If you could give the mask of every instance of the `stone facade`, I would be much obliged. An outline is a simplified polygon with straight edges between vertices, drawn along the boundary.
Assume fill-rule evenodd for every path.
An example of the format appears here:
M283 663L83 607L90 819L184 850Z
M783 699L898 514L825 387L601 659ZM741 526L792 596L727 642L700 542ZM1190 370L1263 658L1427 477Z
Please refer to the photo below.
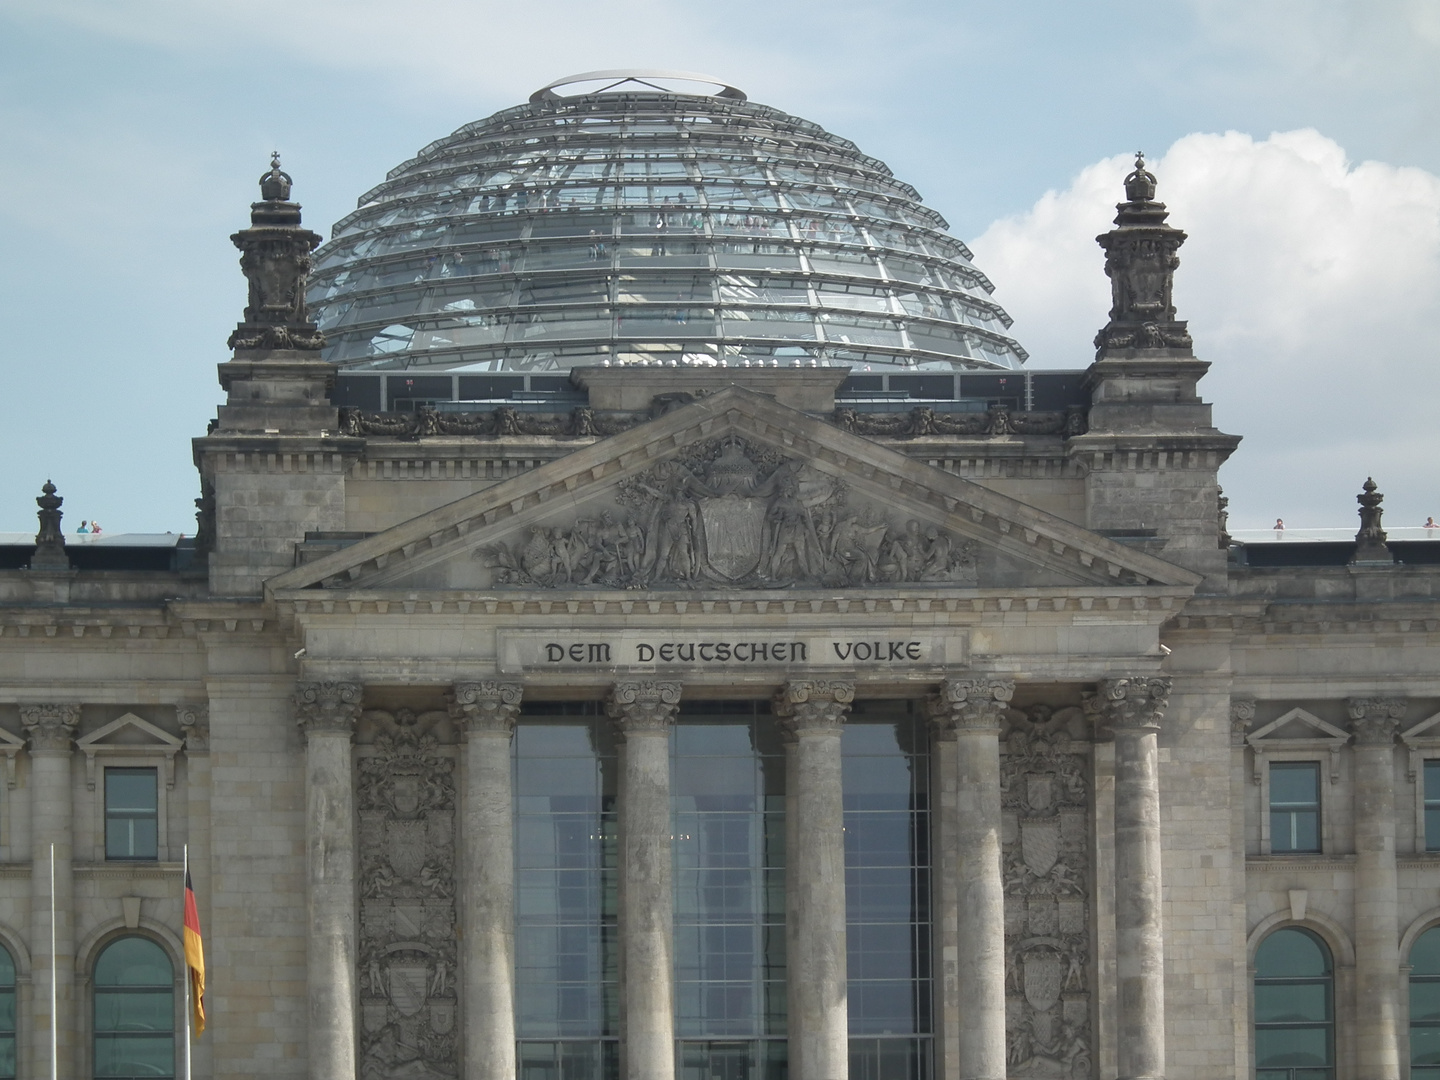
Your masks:
M254 289L220 381L230 395L213 430L195 441L208 561L204 574L70 570L48 488L35 562L0 576L0 940L17 964L19 1076L49 1076L52 978L60 1076L93 1074L93 967L105 946L128 935L155 941L181 971L181 859L187 848L208 950L210 1030L194 1047L195 1078L507 1078L517 1075L513 735L526 703L593 702L618 741L619 1060L626 1078L666 1080L676 1073L670 735L691 699L765 702L786 743L784 920L789 1067L796 1080L838 1080L848 1072L843 738L853 709L872 701L912 702L930 732L931 1074L942 1080L1240 1077L1252 1073L1252 957L1265 935L1284 925L1312 930L1334 957L1336 1080L1398 1080L1408 1072L1406 958L1419 933L1440 922L1440 838L1425 835L1424 763L1440 751L1440 568L1389 561L1372 489L1361 558L1348 566L1252 568L1228 559L1215 473L1239 441L1212 428L1186 324L1175 321L1171 278L1180 242L1141 163L1105 247L1116 302L1088 375L1089 417L883 424L836 410L834 371L577 371L575 380L633 410L667 395L668 406L607 433L588 423L538 435L495 420L479 433L385 431L381 420L339 416L313 325L263 263L303 276L311 244L277 166L241 245ZM104 776L120 767L156 770L154 857L110 858ZM1270 765L1317 763L1319 850L1290 854L1271 832Z

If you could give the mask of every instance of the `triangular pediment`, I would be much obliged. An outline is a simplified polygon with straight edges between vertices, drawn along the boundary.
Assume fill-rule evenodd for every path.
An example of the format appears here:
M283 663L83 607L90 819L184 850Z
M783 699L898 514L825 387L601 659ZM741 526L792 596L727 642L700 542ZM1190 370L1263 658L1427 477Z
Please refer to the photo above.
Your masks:
M1253 747L1263 743L1271 748L1283 743L1289 744L1314 742L1326 744L1337 742L1342 744L1349 741L1350 733L1297 706L1249 734L1246 739Z
M915 586L929 588L1157 586L1193 590L1200 576L741 388L732 387L411 520L270 580L271 592L310 589L739 589Z
M183 747L183 741L134 713L127 713L76 740L76 747L85 754L87 767L87 787L94 791L96 784L96 758L164 759L166 788L174 785L174 757Z

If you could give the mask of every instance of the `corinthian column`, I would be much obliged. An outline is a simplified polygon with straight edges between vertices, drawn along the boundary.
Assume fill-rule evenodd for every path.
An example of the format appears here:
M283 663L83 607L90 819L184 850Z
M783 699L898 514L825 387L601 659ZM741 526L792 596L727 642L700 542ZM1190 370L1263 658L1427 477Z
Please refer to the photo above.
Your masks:
M308 907L307 971L309 1080L353 1080L356 1075L356 978L355 815L350 742L361 710L362 686L351 682L299 683L295 697L297 720L306 737L306 824Z
M30 742L31 772L31 943L34 986L32 1026L34 1076L51 1076L50 1032L51 1028L51 977L54 972L57 1007L57 1075L76 1076L73 1023L74 927L73 913L71 760L73 739L81 716L79 704L20 705L21 722ZM54 848L54 950L52 963L51 888L50 859Z
M619 926L622 970L622 1069L627 1080L674 1080L672 909L672 840L669 763L669 733L683 691L680 682L635 681L615 683L607 710L624 742L619 802L620 870Z
M464 905L463 968L465 1010L465 1077L469 1080L512 1080L516 1076L513 966L514 948L514 892L511 742L522 695L521 684L490 681L455 685L451 710L466 732L466 799L462 896Z
M787 1007L789 1031L789 1075L795 1080L848 1080L845 868L841 736L844 720L854 696L853 682L796 681L785 684L775 697L774 710L787 734L787 837L786 872Z
M946 680L928 706L935 739L955 744L956 800L952 820L944 823L941 832L954 836L941 871L952 879L957 915L955 996L959 1002L958 1069L946 1071L960 1080L1004 1080L1006 1073L1005 925L1002 868L999 736L1005 707L1015 693L1013 680Z
M1168 677L1109 678L1100 682L1097 694L1087 701L1087 710L1097 713L1099 722L1113 730L1115 742L1115 889L1118 1066L1119 1080L1152 1080L1165 1074L1164 946L1161 901L1161 838L1157 739L1172 684Z
M1397 877L1395 846L1394 750L1396 731L1406 712L1406 701L1393 699L1353 699L1348 703L1355 743L1354 816L1356 857L1355 878L1355 943L1357 1011L1356 1040L1356 1074L1364 1080L1398 1080L1401 1074L1398 985L1400 960L1398 948Z

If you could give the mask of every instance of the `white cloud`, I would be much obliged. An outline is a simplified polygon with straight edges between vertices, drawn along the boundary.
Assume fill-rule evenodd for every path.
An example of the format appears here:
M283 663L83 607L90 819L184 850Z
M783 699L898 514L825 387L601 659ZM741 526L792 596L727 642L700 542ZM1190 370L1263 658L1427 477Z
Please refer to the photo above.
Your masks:
M1347 526L1355 520L1353 496L1371 473L1388 496L1388 526L1416 525L1440 506L1440 178L1426 171L1374 162L1351 163L1339 145L1312 129L1255 138L1239 133L1187 135L1152 165L1173 224L1189 232L1176 279L1176 305L1195 338L1197 355L1214 364L1201 389L1214 404L1217 425L1246 439L1222 474L1236 526L1261 526L1278 515L1295 524ZM973 245L980 265L998 284L997 297L1016 318L1015 334L1032 354L1031 367L1079 366L1090 359L1089 342L1109 311L1109 289L1094 236L1108 228L1130 159L1122 156L1086 167L1066 191L1046 193L1028 213L994 223Z

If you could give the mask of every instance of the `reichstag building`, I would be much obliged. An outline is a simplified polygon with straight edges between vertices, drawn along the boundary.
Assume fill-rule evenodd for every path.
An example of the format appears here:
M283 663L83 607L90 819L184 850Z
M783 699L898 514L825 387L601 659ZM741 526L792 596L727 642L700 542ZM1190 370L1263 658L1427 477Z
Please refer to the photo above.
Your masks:
M1440 546L1386 538L1375 484L1360 488L1356 539L1341 543L1233 542L1216 473L1241 441L1216 429L1199 386L1210 365L1183 320L1182 242L1142 158L1124 182L1113 223L1098 219L1094 272L1113 287L1086 370L1034 371L983 270L914 189L847 140L700 75L591 71L429 144L363 195L326 241L307 228L278 158L235 234L237 328L214 347L224 404L195 422L196 536L77 538L52 485L39 494L39 532L0 547L0 1078L291 1080L1437 1080L1440 1071ZM206 1031L188 1040L181 902L186 853L207 953Z

